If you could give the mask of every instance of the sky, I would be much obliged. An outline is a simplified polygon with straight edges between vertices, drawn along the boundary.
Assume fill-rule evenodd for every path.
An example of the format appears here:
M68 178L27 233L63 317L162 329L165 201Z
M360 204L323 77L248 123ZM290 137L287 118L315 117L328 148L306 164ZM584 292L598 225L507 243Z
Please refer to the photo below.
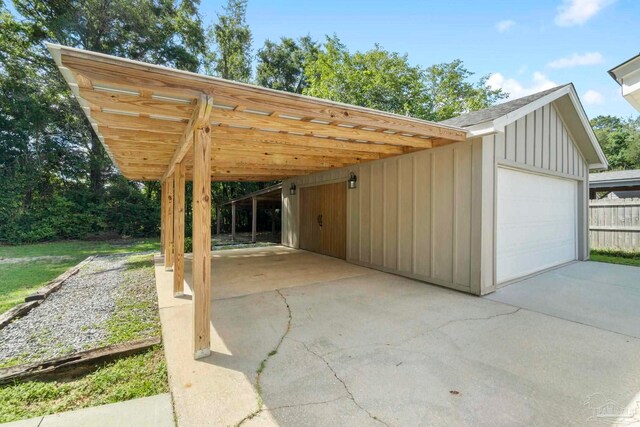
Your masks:
M619 86L606 72L640 52L640 0L526 0L494 1L454 0L439 1L427 0L364 0L248 0L247 21L252 31L254 52L261 47L266 39L276 40L283 36L296 37L309 34L320 41L327 34L337 34L352 52L370 50L377 42L387 50L407 53L411 64L425 66L461 59L469 70L477 74L473 77L491 74L488 82L493 87L499 87L510 93L512 99L569 82L573 82L589 118L599 115L637 116L637 112L622 98ZM223 1L202 0L201 9L205 23L211 22L222 9Z

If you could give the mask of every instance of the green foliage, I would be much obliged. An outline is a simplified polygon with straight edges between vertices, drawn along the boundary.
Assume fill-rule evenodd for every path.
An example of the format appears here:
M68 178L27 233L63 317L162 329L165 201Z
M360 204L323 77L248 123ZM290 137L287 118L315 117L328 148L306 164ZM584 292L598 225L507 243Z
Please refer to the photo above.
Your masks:
M275 43L269 40L265 41L264 47L259 50L257 54L258 63L256 80L259 85L279 90L296 93L302 93L309 85L305 73L306 67L316 61L319 49L318 44L312 40L309 35L295 40L291 38L282 37L279 43Z
M158 345L144 353L120 359L103 365L93 372L85 376L67 381L27 381L0 387L0 423L111 403L160 394L168 392L168 379L162 347Z
M202 25L195 0L183 0L178 3L161 0L110 1L98 0L14 0L14 6L23 19L19 21L0 5L0 142L0 242L18 243L67 238L79 238L107 231L136 236L158 234L157 216L158 194L148 184L127 183L117 175L100 142L93 132L42 42L48 41L175 67L197 72L205 49Z
M630 118L626 119L612 116L598 116L591 120L591 124L605 154L609 162L610 169L614 170L633 169L640 169L640 117L634 119Z
M459 59L447 64L439 64L426 69L410 64L407 56L385 50L378 45L365 53L357 52L352 55L336 36L327 38L315 61L309 62L304 69L309 85L303 92L309 95L430 120L443 120L461 114L489 106L507 95L498 90L492 90L486 85L487 76L475 83L467 81L473 74L465 68Z
M207 54L205 58L205 68L208 74L212 74L226 79L247 82L251 76L251 47L252 37L251 32L246 22L246 16L247 0L228 0L223 14L218 14L218 22L209 27L207 34L208 43L213 47Z

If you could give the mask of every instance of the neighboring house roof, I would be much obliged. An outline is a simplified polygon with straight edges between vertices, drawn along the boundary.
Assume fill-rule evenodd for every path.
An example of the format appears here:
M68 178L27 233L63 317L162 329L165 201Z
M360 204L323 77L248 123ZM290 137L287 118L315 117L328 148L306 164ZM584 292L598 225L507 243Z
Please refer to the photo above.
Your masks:
M613 188L636 187L640 187L640 170L624 170L622 171L614 171L590 174L589 177L589 186L594 189L605 188Z
M640 111L640 54L639 54L613 68L608 72L611 76L621 87L623 97L637 110Z
M481 110L462 115L440 122L444 124L463 128L468 131L469 136L483 136L498 132L503 132L507 125L548 104L553 103L570 132L580 151L588 162L590 170L602 170L607 169L608 163L584 110L573 85L569 83L500 104Z

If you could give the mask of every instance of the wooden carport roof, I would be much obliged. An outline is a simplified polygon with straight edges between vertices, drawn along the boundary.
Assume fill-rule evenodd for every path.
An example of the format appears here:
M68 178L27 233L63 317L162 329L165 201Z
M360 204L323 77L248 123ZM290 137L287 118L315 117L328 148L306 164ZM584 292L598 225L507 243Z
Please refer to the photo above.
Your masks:
M48 44L49 49L59 68L114 163L125 177L136 180L163 180L173 172L176 164L184 160L187 179L191 179L193 164L193 129L205 123L211 124L211 179L221 181L260 181L275 180L402 154L466 139L466 131L461 128L295 94L288 93L58 45Z
M201 358L210 355L211 275L211 179L233 181L268 181L296 176L425 149L466 139L466 131L460 128L225 80L71 48L49 44L48 48L106 150L123 175L131 180L162 180L161 238L165 267L173 270L174 294L179 297L184 291L185 178L193 181L192 214L192 292L194 357Z

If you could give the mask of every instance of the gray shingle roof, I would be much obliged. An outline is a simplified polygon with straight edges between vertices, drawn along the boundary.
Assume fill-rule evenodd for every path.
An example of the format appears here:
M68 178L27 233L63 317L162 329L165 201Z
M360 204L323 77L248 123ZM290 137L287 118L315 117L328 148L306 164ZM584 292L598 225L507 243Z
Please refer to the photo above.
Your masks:
M461 127L468 127L493 120L503 116L562 88L570 84L566 84L520 98L502 103L488 108L468 113L449 119L439 122L443 124Z
M590 183L603 182L618 181L625 180L640 180L640 170L623 170L621 171L613 171L598 173L590 174L589 179Z

